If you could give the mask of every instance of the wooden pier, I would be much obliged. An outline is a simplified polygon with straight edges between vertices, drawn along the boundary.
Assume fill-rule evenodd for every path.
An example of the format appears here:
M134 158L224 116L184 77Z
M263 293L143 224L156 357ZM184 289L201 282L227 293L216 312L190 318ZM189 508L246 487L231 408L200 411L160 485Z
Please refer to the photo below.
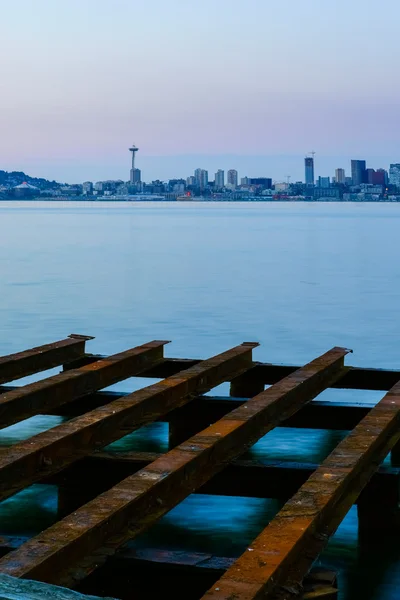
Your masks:
M0 495L1 501L37 482L58 486L59 521L29 540L0 537L0 574L95 593L102 589L107 595L127 599L158 598L162 591L175 599L234 600L317 598L328 600L336 597L336 578L332 572L312 567L352 505L357 504L360 530L366 533L392 531L398 527L399 469L381 465L389 451L397 462L400 433L400 372L350 367L344 364L349 349L334 347L304 366L281 366L254 362L255 343L245 343L205 360L164 358L165 341L153 341L111 356L87 355L84 344L92 337L75 335L66 339L0 359L0 423L1 429L36 415L57 415L73 417L49 430L0 450ZM240 557L218 557L207 555L135 549L131 542L192 493L281 499L283 507ZM260 438L277 426L345 430L349 433L320 465L245 460L241 458ZM169 450L164 454L104 451L105 446L155 420L169 423ZM315 398L328 387L387 391L376 405L324 402ZM133 376L161 379L156 383L128 394L101 390ZM14 380L62 365L61 373L23 386L9 386ZM206 396L207 392L224 382L230 382L230 397Z

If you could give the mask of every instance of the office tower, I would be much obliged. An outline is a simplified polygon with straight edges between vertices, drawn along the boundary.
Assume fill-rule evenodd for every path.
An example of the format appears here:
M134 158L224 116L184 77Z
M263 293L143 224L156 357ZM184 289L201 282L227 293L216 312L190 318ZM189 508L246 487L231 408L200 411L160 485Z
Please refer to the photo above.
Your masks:
M314 185L314 158L312 157L306 157L305 160L305 181L306 185Z
M227 176L227 183L230 187L235 188L237 187L238 183L238 174L237 170L233 169L232 169L228 171Z
M208 171L207 171L203 169L199 168L195 170L194 175L196 186L200 188L201 189L205 189L208 185Z
M400 188L400 163L396 163L398 164L392 164L390 165L389 176L389 183L399 188Z
M342 168L337 168L335 171L335 173L336 183L340 184L344 184L346 183L346 179L345 170Z
M366 179L366 160L351 160L351 164L352 182L354 186L357 186L367 182Z
M225 177L224 170L219 169L215 175L215 188L220 190L224 188L225 184Z

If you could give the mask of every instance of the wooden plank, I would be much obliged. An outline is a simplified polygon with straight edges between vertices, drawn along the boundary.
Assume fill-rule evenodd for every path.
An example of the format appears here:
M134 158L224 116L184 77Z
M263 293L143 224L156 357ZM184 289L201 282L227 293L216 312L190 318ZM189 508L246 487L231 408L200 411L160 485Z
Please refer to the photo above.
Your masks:
M399 419L400 415L400 381L389 392L350 434L339 444L318 469L289 501L250 546L247 550L212 588L203 596L203 600L227 600L233 597L237 600L272 599L279 592L279 598L290 598L290 594L283 591L281 586L300 583L312 564L323 549L366 484L390 450L400 437Z
M313 398L334 381L341 376L346 349L334 348L224 417L219 421L177 448L167 453L146 467L98 497L7 556L0 561L0 571L18 577L30 577L49 582L65 584L94 570L108 555L125 542L147 528L196 489L200 488L228 462L240 455L266 433ZM77 562L81 568L76 572ZM78 562L85 557L84 563Z
M47 344L27 350L9 355L0 357L0 384L22 378L75 360L83 356L85 352L85 342L94 338L87 336L72 334L67 338L53 343Z
M367 368L348 366L343 370L343 376L330 387L341 389L359 389L381 391L389 391L400 378L400 371L396 370ZM272 385L302 367L300 366L276 365L277 364L255 362L253 368L247 373L246 378L241 378L242 397L250 396L245 389L245 379L247 379L250 385L256 385L260 382L264 385ZM142 373L140 377L159 378L165 378L177 373L181 370L189 368L199 363L200 359L165 358L163 362ZM93 355L87 354L82 359L78 359L77 365L86 364L105 357L101 355ZM66 365L66 369L73 368L73 365Z
M197 393L208 391L236 373L246 370L252 363L252 349L259 344L245 343L199 364L194 367L153 385L147 387L60 425L8 448L3 449L0 453L0 500L6 498L27 486L45 477L62 469L96 449L101 448L188 401ZM157 351L161 350L163 342L159 345ZM70 372L66 372L61 375L68 376ZM97 363L89 366L93 369ZM148 348L148 345L139 348Z
M143 369L163 358L163 346L169 342L161 341L153 341L88 365L53 376L4 393L0 397L0 428L3 428L32 416L49 411L61 405L80 398L97 390L110 385L139 373Z
M283 427L320 429L335 430L351 430L363 419L372 407L370 403L358 402L354 403L348 402L315 400L302 408L290 418L282 423ZM194 398L191 403L174 411L160 418L160 421L171 423L182 422L182 428L190 429L192 424L198 431L213 422L220 419L234 409L242 405L249 399L205 395ZM99 391L41 414L52 414L71 417L81 415L100 406L103 406L119 398L126 397L128 393L105 391Z

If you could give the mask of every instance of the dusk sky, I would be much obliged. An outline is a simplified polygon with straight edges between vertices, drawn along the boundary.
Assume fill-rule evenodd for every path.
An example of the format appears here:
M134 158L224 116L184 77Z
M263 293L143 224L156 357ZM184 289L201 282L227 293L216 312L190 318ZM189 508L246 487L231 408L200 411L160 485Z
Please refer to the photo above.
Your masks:
M197 167L209 169L211 177L217 168L238 168L240 175L303 178L303 154L316 150L316 175L331 175L335 166L349 168L349 158L366 158L371 166L388 168L388 162L400 162L400 81L398 74L400 3L394 0L309 0L67 0L1 0L1 56L0 169L23 170L29 174L68 182L129 177L129 145L135 143L140 149L137 160L144 180L187 176Z

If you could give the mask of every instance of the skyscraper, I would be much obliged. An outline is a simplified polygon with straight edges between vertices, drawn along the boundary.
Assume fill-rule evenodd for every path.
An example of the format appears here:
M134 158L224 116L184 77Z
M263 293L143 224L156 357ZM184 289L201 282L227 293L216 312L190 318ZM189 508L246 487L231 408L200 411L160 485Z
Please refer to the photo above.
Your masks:
M238 183L238 174L237 170L233 169L229 170L228 169L227 178L227 183L230 187L235 188L237 187Z
M400 164L398 163L396 164L390 164L389 176L389 180L390 184L400 188Z
M346 182L346 178L345 171L343 168L337 168L335 171L335 173L336 183L343 184L347 183Z
M314 185L314 158L312 157L306 157L305 160L305 181L306 185Z
M219 189L220 190L224 188L225 184L225 177L224 170L219 169L215 175L215 189Z
M194 175L196 183L196 186L200 188L201 189L205 189L208 185L208 171L207 171L203 169L199 168L195 170Z
M366 160L351 160L351 166L352 180L354 187L363 183L367 183L366 178Z

